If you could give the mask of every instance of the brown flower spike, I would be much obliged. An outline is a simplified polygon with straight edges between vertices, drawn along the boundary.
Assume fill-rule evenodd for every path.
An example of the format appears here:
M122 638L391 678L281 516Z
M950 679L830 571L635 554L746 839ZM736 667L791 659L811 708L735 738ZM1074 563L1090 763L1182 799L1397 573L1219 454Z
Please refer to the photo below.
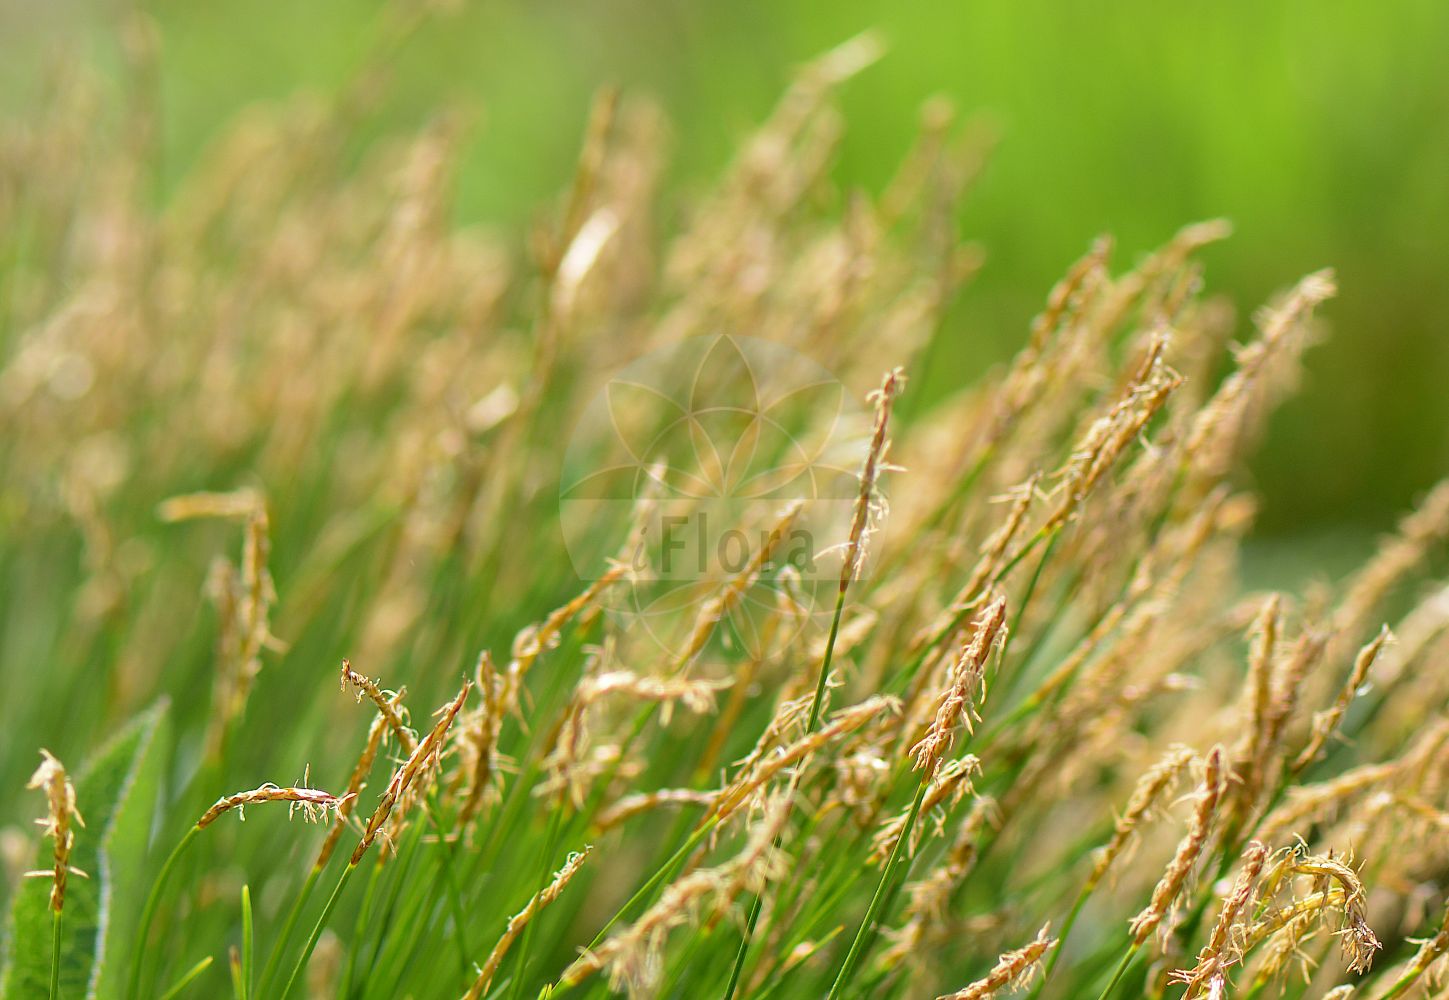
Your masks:
M49 877L53 879L50 896L50 906L57 914L63 909L68 875L72 873L85 877L85 873L70 866L70 858L74 844L74 832L71 822L84 827L83 820L76 807L76 793L64 766L48 750L41 750L43 760L27 784L29 789L44 789L47 798L48 812L46 817L36 821L53 841L53 854L54 862L52 870L26 871L26 877Z

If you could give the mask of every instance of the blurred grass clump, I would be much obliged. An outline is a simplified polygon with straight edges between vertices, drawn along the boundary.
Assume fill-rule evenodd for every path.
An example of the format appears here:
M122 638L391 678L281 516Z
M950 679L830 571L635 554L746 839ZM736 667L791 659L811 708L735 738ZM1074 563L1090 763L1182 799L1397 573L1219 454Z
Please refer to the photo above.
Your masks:
M510 2L462 5L395 48L378 70L386 84L354 133L356 144L431 119L439 105L462 102L480 121L459 152L458 195L450 207L461 222L527 226L539 204L565 185L590 94L604 83L659 95L672 126L669 186L696 193L727 162L740 138L766 113L791 68L864 28L879 27L891 55L845 88L839 99L850 121L834 169L842 183L881 190L916 126L911 110L940 92L1000 138L962 218L990 255L972 294L957 304L946 346L952 364L915 390L933 400L961 386L960 376L1006 357L1047 286L1095 232L1113 232L1127 260L1159 243L1185 219L1230 217L1241 237L1230 251L1209 252L1215 286L1241 304L1264 301L1281 277L1333 263L1343 278L1334 345L1312 357L1303 393L1286 407L1250 468L1265 497L1258 533L1272 538L1337 535L1324 552L1347 546L1357 555L1448 462L1449 307L1437 293L1440 264L1449 255L1449 132L1449 70L1441 56L1449 15L1441 5L1421 3L1380 10L1349 2L1258 4L1243 0L1187 8L1133 0L1104 9L1044 2L967 4L824 2L706 5L642 0L583 7ZM158 102L159 192L172 192L233 115L254 102L285 99L298 88L335 94L387 34L388 7L369 0L262 1L244 7L163 1L150 6L165 56L149 86ZM48 53L84 44L89 59L120 65L109 10L81 0L46 5L0 4L0 36L10 39L3 79L12 104L34 101L32 68Z
M1041 996L1422 995L1443 969L1449 755L1448 603L1430 581L1449 528L1449 485L1418 491L1422 462L1369 485L1367 510L1411 492L1418 505L1362 564L1297 593L1249 592L1239 567L1258 506L1242 472L1322 331L1318 314L1348 277L1275 259L1254 281L1282 287L1247 325L1205 278L1227 223L1190 224L1139 256L1098 237L1015 328L1011 358L978 380L944 375L996 350L961 344L984 255L958 231L968 190L990 184L992 133L933 99L872 192L842 181L859 151L849 88L883 54L877 36L861 35L804 64L707 185L672 182L668 154L692 133L640 92L603 88L574 125L531 111L576 149L571 175L531 177L509 189L525 240L468 223L485 120L454 104L409 121L406 62L432 50L445 62L483 14L436 22L426 7L396 6L353 25L344 53L307 68L331 86L229 115L212 130L177 124L167 60L194 29L222 62L247 48L182 10L126 18L107 73L68 62L3 130L0 199L0 587L0 788L7 877L6 996L259 996L987 996L1038 979ZM682 582L660 571L663 526L729 509L743 558L703 560ZM629 459L609 472L579 508L561 471L592 424L601 393ZM600 383L639 357L687 359L662 385ZM1065 195L1040 182L1025 221ZM43 810L49 839L38 847L24 824ZM780 374L809 358L823 378Z

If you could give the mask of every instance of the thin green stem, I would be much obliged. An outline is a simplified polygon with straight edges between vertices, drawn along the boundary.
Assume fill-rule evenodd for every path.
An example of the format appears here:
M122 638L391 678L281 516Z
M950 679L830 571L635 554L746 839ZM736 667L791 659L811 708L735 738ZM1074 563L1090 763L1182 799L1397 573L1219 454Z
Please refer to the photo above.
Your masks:
M819 725L824 697L844 609L847 587L844 583L839 588L810 710L806 732L813 733ZM744 930L724 995L724 1000L732 1000L738 988L762 906L763 894L753 898ZM774 839L774 846L777 851L783 840L778 834Z
M1037 1000L1045 990L1057 962L1063 952L1069 936L1085 904L1095 887L1095 883L1089 883L1078 895L1062 926L1056 947L1051 950L1042 970L1042 974L1027 1000Z
M207 956L196 963L169 989L159 996L159 1000L172 1000L205 971L213 962L212 956Z
M732 1000L738 988L752 939L762 907L763 893L754 896L724 995L724 1000Z
M832 619L812 701L811 710L806 731L813 731L818 725L821 715L824 696L833 660L833 654L842 619L846 596L846 587L842 586L839 590L833 612Z
M471 950L467 937L466 919L463 909L454 864L455 853L450 848L449 832L442 824L438 790L436 786L431 789L425 808L428 818L435 830L444 849L442 861L442 869L448 900L456 927L453 937L458 955L461 977L466 980L469 975Z
M1424 966L1416 965L1406 970L1377 1000L1394 1000L1402 995L1416 983L1424 971Z
M673 876L675 871L698 847L718 825L720 819L715 815L706 820L693 832L688 840L662 865L650 877L614 914L598 932L584 951L592 951L600 945L614 926L637 905L652 894L655 889ZM552 996L560 995L570 989L569 985L559 982L544 986L543 995Z
M357 863L349 862L339 879L322 912L319 916L302 950L282 991L279 995L280 1000L286 1000L297 983L304 970L319 939L346 885L357 868Z
M130 980L127 992L128 1000L135 1000L140 995L144 958L148 954L147 941L151 925L160 902L165 885L174 867L186 848L200 832L201 827L193 825L168 856L149 893L138 926Z
M49 995L51 1000L58 1000L59 992L59 978L61 943L61 922L62 910L56 909L53 913L53 924Z
M271 949L267 960L257 984L257 996L264 996L272 980L302 912L321 874L321 869L312 867L286 918L281 931Z
M1107 1000L1115 990L1126 975L1139 949L1139 945L1134 942L1126 950L1118 964L1109 982L1099 995L1098 1000Z
M353 946L343 976L342 983L337 996L346 1000L352 996L352 987L359 954L363 951L363 939L364 931L371 916L372 905L383 870L382 865L374 863L357 917L352 940ZM372 956L376 960L376 949Z
M249 886L244 885L242 891L242 904L243 932L241 954L241 972L240 983L242 1000L247 1000L252 994L254 951L254 925Z
M905 845L909 840L930 782L924 777L919 784L905 823L892 849L865 915L828 996L828 1000L838 1000L849 983L856 967L863 958L866 950L866 943L877 920L882 917L886 897L890 894L890 888Z

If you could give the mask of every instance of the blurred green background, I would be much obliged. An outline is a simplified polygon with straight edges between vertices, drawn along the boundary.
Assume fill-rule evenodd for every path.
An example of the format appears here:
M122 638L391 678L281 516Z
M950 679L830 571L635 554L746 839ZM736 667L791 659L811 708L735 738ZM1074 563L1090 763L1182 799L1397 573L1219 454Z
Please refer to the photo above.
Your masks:
M1245 331L1253 307L1309 269L1337 267L1343 293L1326 312L1333 338L1311 354L1303 392L1278 415L1252 472L1265 498L1259 533L1264 540L1318 538L1346 561L1449 467L1449 287L1449 5L1439 2L1164 3L1160 0L869 4L851 0L715 3L620 0L588 4L534 1L474 3L425 27L396 57L379 132L416 125L452 102L478 109L480 119L461 180L460 222L497 224L518 236L570 175L591 91L607 81L656 95L674 123L673 188L684 196L713 175L778 97L794 66L868 26L881 29L891 51L842 93L848 126L838 170L842 182L877 189L910 143L922 99L938 93L995 125L1002 141L963 213L962 233L987 247L988 265L957 311L945 366L928 379L927 393L944 393L1013 350L1051 283L1097 232L1114 233L1123 265L1188 221L1226 215L1238 233L1208 253L1210 286L1239 303ZM256 0L228 4L161 0L146 7L161 30L164 176L179 177L230 116L248 104L337 87L356 66L376 33L381 5L355 0ZM5 0L0 6L6 104L23 103L34 69L59 50L86 45L92 58L111 59L119 7L69 0L41 5Z

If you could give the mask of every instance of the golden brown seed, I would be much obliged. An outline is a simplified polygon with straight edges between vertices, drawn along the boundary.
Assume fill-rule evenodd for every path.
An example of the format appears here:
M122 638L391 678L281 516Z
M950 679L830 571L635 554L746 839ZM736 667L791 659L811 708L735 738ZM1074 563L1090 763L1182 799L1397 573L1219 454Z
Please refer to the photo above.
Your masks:
M477 816L491 796L496 795L496 784L499 777L497 743L502 726L505 707L503 679L495 667L490 653L486 649L479 654L475 673L475 681L482 697L482 705L467 717L459 740L464 749L464 761L472 761L467 773L458 777L467 781L467 795L459 809L458 826L465 827Z
M887 696L875 696L855 705L840 710L828 719L824 725L750 767L745 768L732 782L719 791L711 813L723 822L776 775L840 736L858 729L877 718L898 713L901 705L897 699Z
M1255 897L1257 881L1269 856L1268 847L1254 840L1244 849L1239 875L1225 898L1209 941L1198 956L1196 965L1191 969L1174 971L1172 980L1186 985L1184 1000L1206 994L1213 997L1225 995L1229 969L1242 960L1237 929L1238 921Z
M906 376L898 367L886 373L879 388L870 396L875 405L875 416L872 437L860 478L860 490L855 506L839 583L839 593L844 594L851 580L859 576L869 536L873 510L879 512L878 502L875 494L877 477L883 465L889 445L886 434L894 401L904 386Z
M972 754L962 758L948 762L938 770L922 801L920 812L922 817L930 816L935 809L948 801L953 804L971 792L971 776L980 771L980 760ZM891 854L907 821L909 810L905 810L883 823L872 838L871 859L877 864L884 864ZM913 828L908 846L908 856L914 854L922 836L922 823Z

